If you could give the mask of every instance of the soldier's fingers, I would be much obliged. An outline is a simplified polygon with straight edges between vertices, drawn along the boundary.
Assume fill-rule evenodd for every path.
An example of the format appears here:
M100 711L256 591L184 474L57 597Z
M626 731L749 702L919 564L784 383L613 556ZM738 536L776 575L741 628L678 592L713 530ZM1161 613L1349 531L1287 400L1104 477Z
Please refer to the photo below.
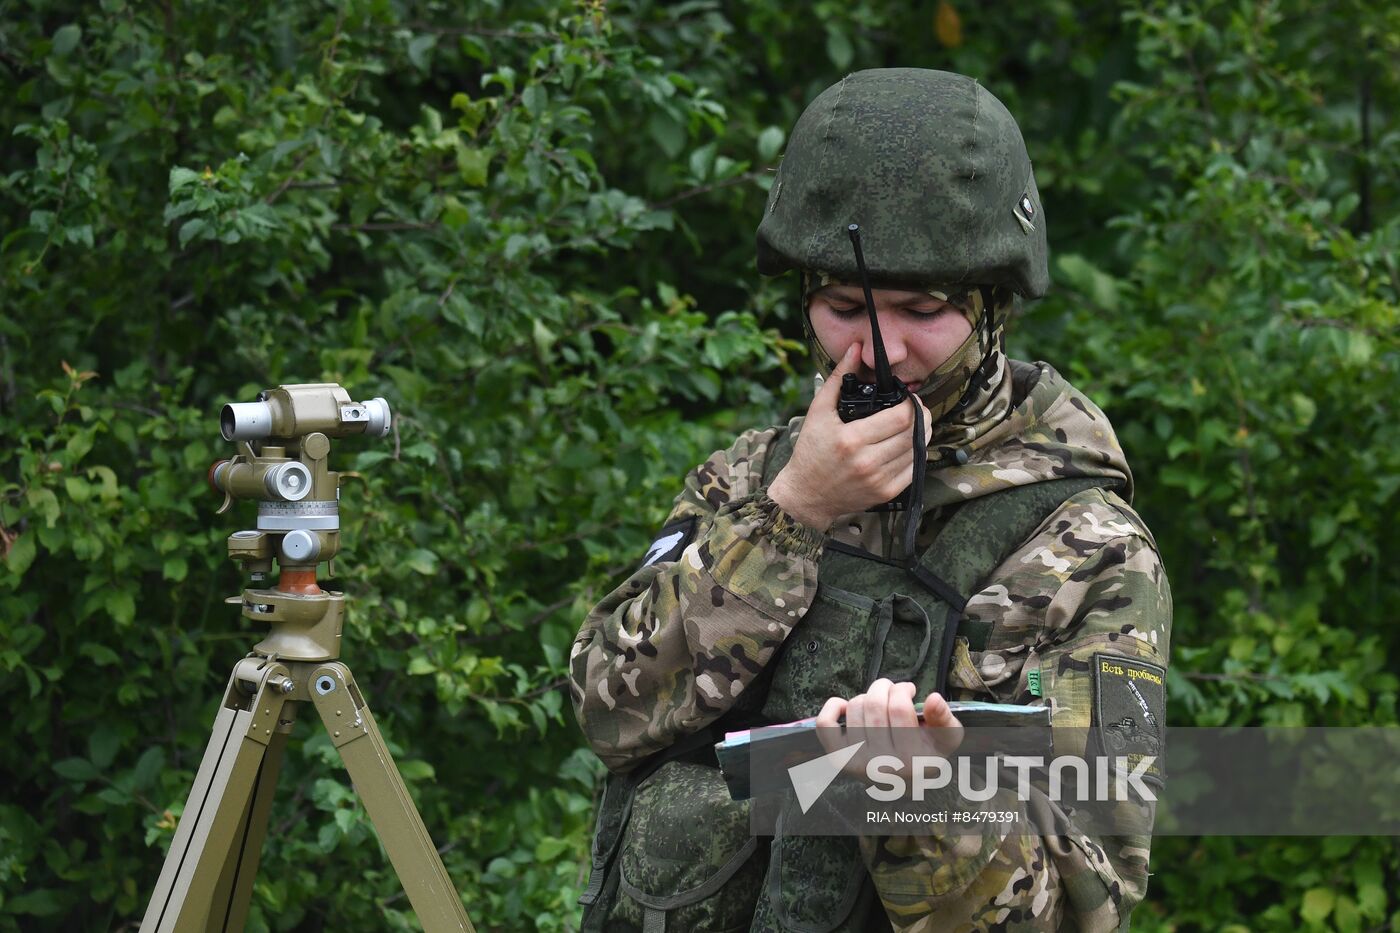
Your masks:
M894 685L890 692L888 707L889 733L894 753L906 764L921 751L923 734L919 728L919 724L913 701L917 688L913 683L905 681Z
M907 440L912 437L912 410L909 405L902 403L853 422L846 428L858 443L865 445L875 444L892 437L903 437Z
M913 447L909 436L902 434L897 434L869 446L868 453L871 462L881 465L888 464L902 459L908 465L912 465Z
M870 741L866 750L871 757L882 756L893 756L903 761L890 730L889 708L891 703L891 697L896 691L895 685L887 678L879 678L870 685L866 695L868 700L865 718L866 727L865 734Z
M831 697L825 703L816 718L816 726L821 727L837 727L839 718L846 712L848 701L839 697Z
M887 501L893 499L909 486L912 480L913 452L906 452L894 460L883 465L866 476L866 484L872 495L879 497L879 501Z
M881 728L889 726L888 707L890 690L893 684L888 678L879 678L871 684L866 693L867 701L865 712L865 724L867 728Z
M862 729L865 724L865 714L867 698L864 693L850 699L847 703L845 713L846 726L848 731Z
M830 377L825 380L813 400L813 407L834 411L839 394L842 378L846 373L855 371L860 364L861 343L857 341L852 343L838 361Z
M914 707L913 700L917 689L914 683L905 681L894 685L889 692L887 711L887 719L891 728L900 727L918 727L918 719Z
M930 736L936 755L949 756L960 746L963 736L963 730L960 722L950 709L945 698L936 693L931 693L925 700L923 711L924 726L928 727L926 734Z
M912 447L899 453L883 464L873 475L876 480L882 484L892 483L898 481L903 483L897 487L896 492L904 488L911 481L914 458Z
M929 694L925 701L923 709L923 722L925 726L941 728L953 728L962 726L960 722L953 713L946 700L942 695L935 692Z
M838 719L846 709L846 701L838 697L832 697L825 703L816 720L818 738L826 753L830 753L845 746L847 742L838 724Z

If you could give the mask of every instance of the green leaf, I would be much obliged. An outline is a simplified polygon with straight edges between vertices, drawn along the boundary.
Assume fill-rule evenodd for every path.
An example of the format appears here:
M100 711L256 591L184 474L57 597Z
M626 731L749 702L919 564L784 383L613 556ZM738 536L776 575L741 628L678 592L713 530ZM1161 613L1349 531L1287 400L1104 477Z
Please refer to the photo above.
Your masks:
M1355 331L1347 331L1345 335L1343 357L1344 361L1349 367L1358 368L1369 365L1374 355L1374 342L1369 335Z
M647 124L647 130L652 139L658 144L669 158L675 158L683 151L687 142L687 135L685 127L667 113L659 112L652 115Z
M52 47L53 54L61 58L68 56L78 44L82 36L82 31L80 26L76 24L68 24L61 27L53 34Z
M187 221L180 227L178 239L180 248L184 249L192 239L201 234L209 227L208 222L202 218L194 218Z
M531 116L537 117L544 112L548 105L548 93L544 86L539 84L532 84L524 89L521 96L522 105Z
M115 499L119 496L118 484L116 474L109 466L99 465L88 469L84 474L90 479L96 479L100 482L101 490L99 494L102 499L109 501Z
M532 324L532 337L538 352L546 355L557 339L557 335L536 317Z
M1335 901L1335 891L1325 888L1313 888L1304 893L1300 913L1303 920L1311 925L1321 925L1333 908Z
M103 727L95 729L88 738L88 747L89 757L94 767L100 771L110 766L114 760L121 745L121 737L115 730Z
M437 35L430 33L414 36L409 42L407 48L407 54L410 61L419 71L427 71L429 67L428 54L435 46L437 42Z
M430 550L419 548L409 552L405 561L406 566L418 573L429 577L437 573L438 566L438 556Z
M710 177L715 161L718 143L712 142L694 150L691 154L689 160L689 168L691 173L697 181L704 181Z
M79 648L79 653L99 666L107 666L119 664L121 659L117 653L107 646L94 642L84 642Z
M65 444L65 453L67 465L74 468L88 453L91 449L95 439L96 431L92 429L75 431Z
M1101 310L1109 312L1119 311L1120 301L1117 281L1099 269L1083 256L1078 254L1065 254L1058 257L1055 264L1060 277L1073 288L1081 292Z
M53 528L62 511L56 495L53 490L45 487L33 486L26 492L26 500L35 513L44 519L46 526Z
M775 126L768 126L758 136L757 145L759 157L762 162L772 162L778 155L782 148L786 138L782 128Z
M54 916L64 911L70 904L70 899L58 890L45 888L28 891L6 899L3 906L7 913L45 917Z
M1354 873L1357 883L1357 896L1358 910L1363 916L1373 919L1378 919L1384 916L1387 899L1383 882L1383 873L1378 863L1374 861L1367 861L1357 866Z
M165 766L165 749L160 746L153 746L146 749L139 758L132 770L131 778L133 789L140 790L151 786Z
M9 571L17 576L23 576L32 564L36 554L36 537L33 532L22 533L15 538L5 559L5 563Z
M53 766L54 771L64 778L70 780L84 782L96 780L99 776L99 771L94 767L93 763L83 758L73 757L56 762Z
M570 845L567 840L551 837L545 837L535 846L534 856L537 861L544 862L552 861L570 850Z
M854 57L854 47L845 32L834 28L829 28L827 33L826 48L828 57L837 70L844 70L849 67Z
M358 452L356 456L355 465L355 469L360 471L367 470L384 461L390 459L393 455L392 451L372 450Z
M1289 398L1294 414L1295 421L1300 428L1307 428L1315 420L1317 410L1315 402L1307 396L1298 392L1292 392Z
M489 168L492 156L491 150L462 146L457 149L457 164L460 176L465 184L474 187L481 187L486 185L489 175Z
M201 177L199 173L190 169L177 166L171 168L169 172L168 190L171 195L190 186L201 183Z
M82 224L74 226L68 227L65 232L66 239L71 244L81 245L91 248L94 244L93 229L91 224Z
M134 620L135 612L135 602L133 594L126 590L122 589L111 588L104 594L102 603L106 610L119 625L128 625Z

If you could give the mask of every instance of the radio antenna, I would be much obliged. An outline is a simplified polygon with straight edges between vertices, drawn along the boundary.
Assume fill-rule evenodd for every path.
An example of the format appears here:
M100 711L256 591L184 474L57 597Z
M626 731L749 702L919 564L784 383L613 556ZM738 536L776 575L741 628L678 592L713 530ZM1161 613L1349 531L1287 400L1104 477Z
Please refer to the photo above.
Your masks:
M856 263L864 296L865 305L869 316L874 357L877 393L882 397L895 390L895 380L888 362L879 326L867 269L864 261L858 224L852 222L847 228L853 246Z

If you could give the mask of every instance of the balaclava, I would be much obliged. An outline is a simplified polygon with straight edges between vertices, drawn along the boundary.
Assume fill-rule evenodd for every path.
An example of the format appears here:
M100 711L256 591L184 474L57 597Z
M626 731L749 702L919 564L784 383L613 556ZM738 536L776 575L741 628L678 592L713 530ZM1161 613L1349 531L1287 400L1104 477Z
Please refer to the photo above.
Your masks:
M926 378L916 393L930 411L933 421L929 436L929 454L931 458L967 443L1004 418L1010 408L1010 382L1003 348L1004 326L1014 303L1014 294L1002 287L926 286L918 289L952 305L967 319L972 332L954 352ZM825 379L834 371L835 362L817 339L810 321L809 304L811 293L829 284L849 284L823 272L802 272L803 327L810 351L820 373Z

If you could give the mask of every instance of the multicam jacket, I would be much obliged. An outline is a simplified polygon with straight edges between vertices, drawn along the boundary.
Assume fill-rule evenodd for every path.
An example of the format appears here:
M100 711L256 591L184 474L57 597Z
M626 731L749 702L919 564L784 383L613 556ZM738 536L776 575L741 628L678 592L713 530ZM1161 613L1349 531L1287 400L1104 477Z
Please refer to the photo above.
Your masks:
M1089 727L1099 684L1090 666L1094 654L1115 655L1167 667L1172 598L1152 536L1129 504L1132 479L1106 415L1046 364L1011 363L1010 410L1005 418L963 446L960 455L931 461L925 484L926 516L936 519L941 508L1016 486L1064 478L1100 477L1117 482L1120 493L1097 487L1073 495L992 573L966 606L966 621L991 625L984 649L955 653L949 677L951 698L1051 706L1053 727ZM748 431L691 473L666 522L689 542L672 560L659 540L651 559L589 613L570 654L575 713L591 746L608 767L620 773L721 717L758 675L812 604L825 535L793 520L765 494L764 461L783 428ZM1070 827L1062 836L1008 834L988 846L975 836L887 836L861 838L860 852L890 921L897 930L1121 929L1146 890L1149 836L1090 837ZM830 537L889 557L901 540L900 515L863 513L837 519ZM785 429L801 432L801 417Z

